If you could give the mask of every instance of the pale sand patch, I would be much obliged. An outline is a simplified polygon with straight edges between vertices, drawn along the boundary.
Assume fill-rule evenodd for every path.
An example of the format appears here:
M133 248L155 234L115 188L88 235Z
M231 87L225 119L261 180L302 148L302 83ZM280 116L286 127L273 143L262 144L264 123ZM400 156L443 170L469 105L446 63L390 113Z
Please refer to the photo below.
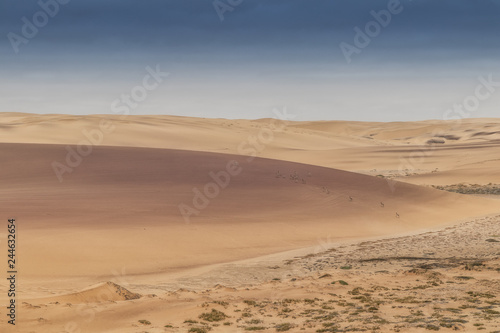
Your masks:
M287 331L294 332L336 329L373 330L383 332L414 332L438 329L445 330L475 331L480 326L490 331L499 330L500 306L500 246L490 239L500 239L499 215L467 221L453 226L412 235L358 242L345 242L333 244L328 249L303 256L290 256L285 260L262 258L246 265L239 263L214 267L212 272L185 280L181 289L166 285L156 287L156 295L144 294L140 299L124 301L79 302L73 298L73 303L64 302L68 296L55 297L48 303L43 300L30 300L23 303L23 312L27 319L21 332L27 332L36 328L36 332L47 332L70 323L85 331L100 332L186 332L192 327L211 327L212 332L242 332L251 327L261 327L263 332L275 332L277 327L292 327ZM198 317L204 313L212 313L213 309L226 315L221 321L211 322ZM234 286L210 285L226 274L233 276L226 281ZM150 285L132 284L126 287L131 290L147 290ZM248 286L249 275L257 278ZM199 289L199 285L205 285L206 289Z

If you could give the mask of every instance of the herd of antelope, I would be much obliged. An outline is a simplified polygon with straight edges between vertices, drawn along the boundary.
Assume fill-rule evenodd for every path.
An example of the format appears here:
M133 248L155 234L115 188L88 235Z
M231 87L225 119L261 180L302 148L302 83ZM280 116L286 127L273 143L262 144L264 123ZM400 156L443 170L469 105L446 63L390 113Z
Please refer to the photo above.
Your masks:
M304 178L300 178L297 172L295 171L289 175L289 179L294 182L297 183L301 182L304 184L308 183L307 182ZM286 180L286 176L283 174L278 170L276 173L276 178L285 178ZM322 186L322 191L327 194L331 194L328 188L324 186ZM354 201L353 197L349 195L348 198L349 202L353 202ZM380 204L380 208L385 208L385 205L381 200ZM398 212L396 212L395 215L396 218L400 218L400 216ZM307 177L311 177L311 173L309 172L308 171L307 176Z

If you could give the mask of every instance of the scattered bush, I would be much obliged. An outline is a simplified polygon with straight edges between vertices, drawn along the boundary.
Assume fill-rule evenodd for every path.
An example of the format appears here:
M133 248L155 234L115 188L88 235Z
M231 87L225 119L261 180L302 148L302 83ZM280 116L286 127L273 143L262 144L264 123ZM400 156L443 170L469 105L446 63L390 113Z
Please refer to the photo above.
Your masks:
M211 309L213 310L209 313L201 313L203 314L199 315L199 318L206 321L213 322L221 321L227 318L228 316L224 313L215 309Z
M294 326L293 324L289 323L281 323L283 324L279 324L275 327L277 332L282 332L287 331L293 328Z

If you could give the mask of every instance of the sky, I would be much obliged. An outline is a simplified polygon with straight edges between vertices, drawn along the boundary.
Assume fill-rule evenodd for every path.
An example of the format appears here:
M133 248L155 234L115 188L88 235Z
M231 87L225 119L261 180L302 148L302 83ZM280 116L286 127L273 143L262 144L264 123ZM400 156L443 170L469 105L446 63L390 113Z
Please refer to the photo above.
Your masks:
M497 117L500 98L500 0L174 0L2 0L0 4L0 112L87 114L117 114L128 108L128 114L164 114L216 118L265 118L274 116L273 109L285 108L299 120L339 120L394 121L440 119L455 117Z

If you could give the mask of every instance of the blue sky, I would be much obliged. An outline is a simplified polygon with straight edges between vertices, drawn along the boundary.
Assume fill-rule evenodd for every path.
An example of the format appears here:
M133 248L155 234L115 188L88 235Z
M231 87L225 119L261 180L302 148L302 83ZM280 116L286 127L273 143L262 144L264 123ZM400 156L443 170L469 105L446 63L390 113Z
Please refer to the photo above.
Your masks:
M482 76L500 83L500 0L392 0L388 1L370 0L215 0L134 0L49 0L31 1L3 0L0 4L0 85L2 100L1 111L82 114L113 114L112 103L142 84L147 66L169 72L169 76L131 110L131 114L168 114L205 117L248 118L272 117L274 107L286 107L301 120L318 119L378 120L382 121L442 119L447 110L474 95ZM482 100L466 116L475 117L497 117L500 98L500 87L495 87L488 98ZM348 45L357 51L346 57L340 45ZM356 44L357 31L363 32L362 44ZM378 22L373 13L386 20ZM36 33L25 26L35 25Z

